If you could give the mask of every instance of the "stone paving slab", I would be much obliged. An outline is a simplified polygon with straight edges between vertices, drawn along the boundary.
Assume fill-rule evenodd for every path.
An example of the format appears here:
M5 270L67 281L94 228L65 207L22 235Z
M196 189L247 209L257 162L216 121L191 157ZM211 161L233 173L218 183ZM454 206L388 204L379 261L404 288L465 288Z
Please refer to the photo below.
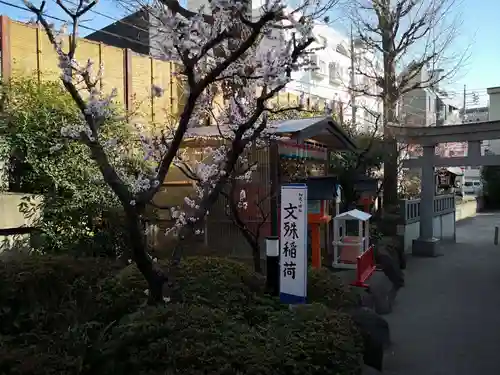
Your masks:
M500 246L493 246L493 236L495 224L500 226L500 213L479 214L472 220L462 223L457 223L457 244L442 244L442 256L434 258L410 258L406 272L406 286L399 291L392 314L385 316L390 325L393 345L386 353L384 375L459 375L500 374Z

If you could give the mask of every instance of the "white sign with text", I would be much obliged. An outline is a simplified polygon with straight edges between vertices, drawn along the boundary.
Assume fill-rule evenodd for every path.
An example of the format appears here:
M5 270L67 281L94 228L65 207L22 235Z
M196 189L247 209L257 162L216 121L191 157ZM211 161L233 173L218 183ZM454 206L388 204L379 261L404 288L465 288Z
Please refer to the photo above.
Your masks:
M307 294L307 186L304 184L290 184L282 186L281 191L280 234L280 299L283 303L294 304L305 303Z

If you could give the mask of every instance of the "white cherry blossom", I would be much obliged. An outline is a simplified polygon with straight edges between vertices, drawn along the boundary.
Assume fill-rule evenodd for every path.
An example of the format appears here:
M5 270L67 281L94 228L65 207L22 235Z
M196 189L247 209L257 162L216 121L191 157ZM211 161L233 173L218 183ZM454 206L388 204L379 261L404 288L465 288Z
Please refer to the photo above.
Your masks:
M25 0L26 7L35 13L38 22L45 30L58 56L62 82L81 112L79 119L73 124L62 124L61 137L86 144L93 160L99 166L104 179L120 200L130 223L131 236L145 236L139 222L145 206L150 203L173 166L180 168L193 180L194 194L184 199L183 207L170 207L175 223L166 233L178 233L187 227L199 234L203 231L197 227L224 186L233 180L250 181L257 166L250 163L247 156L252 147L264 147L273 136L269 124L269 114L273 109L270 101L291 81L291 71L310 68L307 50L313 39L312 31L313 19L306 13L320 4L318 0L308 0L300 6L301 12L288 10L282 0L267 0L258 12L250 12L243 8L245 3L226 0L211 0L210 9L200 7L195 13L183 8L171 11L166 0L151 5L149 9L159 23L154 38L162 57L176 62L180 67L174 74L182 79L185 91L182 111L174 123L167 124L158 132L149 131L148 124L134 123L145 166L141 171L132 175L114 163L116 152L131 152L115 140L104 140L101 133L102 126L106 121L118 119L113 106L117 98L117 89L107 93L101 91L99 83L104 73L104 66L97 66L90 58L82 65L76 59L77 41L77 20L96 5L96 1L82 2L77 6L66 7L63 0L57 2L72 22L57 30L44 18L44 1L40 8ZM183 142L194 128L207 125L207 120L219 130L220 146L203 148L204 160L192 161L183 149ZM158 273L150 271L153 265L140 241L134 241L133 258L149 282L149 297L160 301L161 288L154 288ZM151 87L151 97L158 98L164 94L164 89L155 83ZM242 189L238 203L244 210L247 206L246 192ZM294 38L287 40L279 37L285 32L294 32ZM214 100L222 95L224 99L222 103Z

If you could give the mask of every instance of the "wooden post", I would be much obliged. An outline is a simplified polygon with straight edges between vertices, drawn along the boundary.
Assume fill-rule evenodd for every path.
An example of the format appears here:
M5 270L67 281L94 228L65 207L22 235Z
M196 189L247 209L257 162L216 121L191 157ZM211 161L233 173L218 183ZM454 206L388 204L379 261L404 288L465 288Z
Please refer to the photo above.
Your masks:
M6 16L0 16L0 36L1 46L0 44L1 52L1 67L0 65L1 73L1 78L3 81L7 81L10 79L12 70L11 42L10 27L10 19Z
M370 245L370 224L368 220L365 223L365 242L364 251L366 251L369 249Z
M127 117L130 116L131 112L133 108L133 103L132 96L133 98L132 83L132 51L129 49L125 49L124 52L124 94L124 98L125 108L127 113Z
M358 222L358 227L359 245L359 254L357 255L361 255L363 253L364 249L364 243L365 239L363 235L364 235L364 222L360 220Z
M280 192L279 183L279 152L278 145L276 141L272 141L269 147L268 156L270 179L270 190L271 198L270 196L271 222L271 236L275 237L279 236L279 217L278 213L279 207L279 196Z
M338 242L340 241L339 234L340 229L339 226L338 220L334 218L333 221L333 260L332 264L336 264L338 262L339 252L339 247Z
M312 262L312 267L316 269L322 268L321 267L321 254L320 231L320 224L318 223L310 223L311 227L311 240Z

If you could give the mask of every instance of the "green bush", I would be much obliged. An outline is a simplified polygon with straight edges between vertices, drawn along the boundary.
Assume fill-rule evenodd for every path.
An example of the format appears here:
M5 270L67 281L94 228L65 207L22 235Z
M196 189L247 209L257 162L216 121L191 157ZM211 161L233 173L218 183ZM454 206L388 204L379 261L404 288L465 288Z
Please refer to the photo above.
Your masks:
M185 375L231 375L235 374L258 375L321 375L334 374L338 375L357 374L361 362L359 342L356 329L345 315L333 312L322 305L303 306L293 311L286 310L275 312L266 324L250 326L221 310L203 306L178 304L162 308L147 309L132 315L115 327L87 369L92 374L165 374L181 373Z
M72 331L67 333L56 332L50 333L25 333L14 336L4 336L0 335L0 373L7 375L67 375L80 373L81 362L85 352L84 347L84 335L80 332L76 336Z
M8 375L74 375L142 374L155 375L170 373L195 374L296 375L348 375L358 373L361 361L361 341L357 331L349 317L326 306L338 306L348 303L339 280L326 271L310 271L311 298L326 303L300 306L290 310L275 298L265 294L265 280L243 264L221 258L197 257L183 259L179 265L163 264L175 285L169 288L173 302L158 308L143 306L145 282L134 266L124 268L108 260L84 258L31 256L0 263L0 373Z
M73 100L58 80L39 82L38 77L13 77L6 86L0 87L1 93L5 98L0 119L0 157L8 162L9 191L37 194L43 197L42 203L27 200L19 209L27 218L41 211L40 219L36 223L42 233L37 250L53 254L71 252L80 255L106 254L111 255L121 254L127 247L127 231L120 219L121 206L114 194L104 181L97 165L92 159L88 147L82 143L69 141L61 136L62 128L75 126L81 122L80 113ZM114 139L123 147L130 151L134 149L130 129L125 120L112 120L102 124L100 133L101 141ZM109 150L107 154L110 161L115 165L131 172L139 169L139 158Z
M259 322L269 310L283 309L283 305L277 299L265 295L265 278L261 275L256 273L248 266L236 261L225 258L209 257L188 257L181 260L180 264L174 267L167 262L161 263L171 278L172 286L170 290L172 300L177 302L195 304L201 304L227 310L234 314L242 314L248 319ZM339 277L326 268L316 269L310 268L308 272L308 303L321 303L332 309L339 309L351 307L357 305L359 298L355 290L349 286L345 285ZM118 274L122 283L138 289L146 289L147 285L135 265L130 265Z
M308 301L310 302L321 303L330 308L335 309L339 309L357 306L359 298L355 290L349 286L345 285L340 278L327 268L315 269L310 268L308 274Z
M245 319L251 324L261 322L266 316L268 312L284 308L277 298L273 298L265 294L265 278L252 270L249 266L227 258L209 257L187 257L182 259L178 265L173 266L168 262L160 263L169 276L169 295L172 301L189 304L204 305L224 310L231 314L240 316ZM146 289L147 285L135 265L131 265L119 274L121 282L132 287Z
M291 311L281 311L274 314L269 321L267 331L269 340L273 342L275 361L271 365L280 370L279 373L286 374L342 374L358 374L362 360L362 345L359 333L357 329L349 316L328 308L321 304L299 305Z
M118 264L105 259L93 258L85 258L77 259L67 256L52 257L48 256L27 256L0 262L0 334L13 335L31 331L42 332L65 331L72 325L96 319L105 323L132 311L144 298L143 291L121 285L113 276L120 268Z

